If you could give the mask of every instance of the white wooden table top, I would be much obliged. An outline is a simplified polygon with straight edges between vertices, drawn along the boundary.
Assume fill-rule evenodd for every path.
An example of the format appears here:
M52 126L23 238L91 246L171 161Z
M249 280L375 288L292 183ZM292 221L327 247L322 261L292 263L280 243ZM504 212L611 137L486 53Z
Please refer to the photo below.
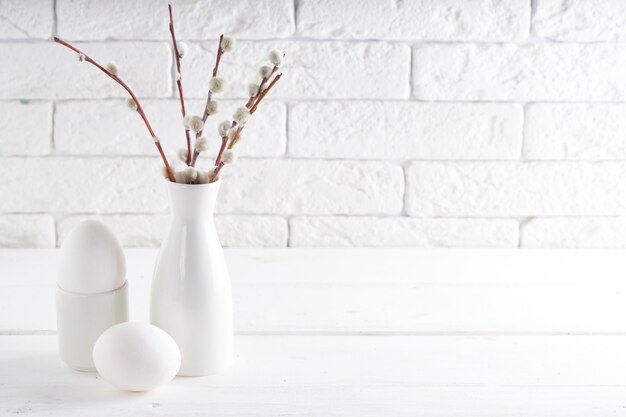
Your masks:
M57 250L0 250L0 415L79 416L455 416L626 416L626 251L349 249L345 250L254 249L226 251L234 287L237 363L228 374L202 378L176 378L169 386L138 395L117 391L93 373L74 372L61 362L56 352L54 296ZM132 320L147 321L149 286L156 250L127 250Z

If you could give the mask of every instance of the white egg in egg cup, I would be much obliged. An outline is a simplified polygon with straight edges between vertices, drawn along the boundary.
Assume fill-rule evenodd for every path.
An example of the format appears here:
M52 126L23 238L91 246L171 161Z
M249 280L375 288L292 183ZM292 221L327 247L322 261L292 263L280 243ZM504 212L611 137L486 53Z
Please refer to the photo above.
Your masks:
M117 324L128 321L128 286L126 278L126 265L123 251L117 239L107 226L96 220L89 219L82 222L66 237L61 247L59 269L56 292L57 320L57 337L61 359L72 368L81 371L96 371L92 356L93 348L97 340L104 331Z

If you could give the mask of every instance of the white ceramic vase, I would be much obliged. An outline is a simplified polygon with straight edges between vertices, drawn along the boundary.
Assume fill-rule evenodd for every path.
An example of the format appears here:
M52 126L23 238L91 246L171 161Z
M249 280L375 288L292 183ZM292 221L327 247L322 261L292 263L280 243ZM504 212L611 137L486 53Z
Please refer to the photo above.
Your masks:
M201 376L219 373L227 369L233 361L233 322L231 284L221 245L214 225L213 212L220 185L218 181L210 184L191 185L166 182L170 200L171 222L166 236L163 241L154 271L151 294L151 322L171 335L178 345L182 358L179 376Z

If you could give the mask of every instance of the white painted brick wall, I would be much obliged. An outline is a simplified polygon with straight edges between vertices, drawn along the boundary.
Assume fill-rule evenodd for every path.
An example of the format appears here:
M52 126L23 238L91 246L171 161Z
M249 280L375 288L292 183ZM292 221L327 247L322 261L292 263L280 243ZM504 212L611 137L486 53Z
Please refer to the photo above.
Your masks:
M461 1L455 0L423 0L388 2L377 0L343 1L329 0L304 0L299 2L298 13L298 34L317 38L382 39L402 40L502 42L523 39L527 36L531 9L530 2L515 0L494 1L486 0Z
M314 0L174 0L178 36L191 46L183 62L183 78L190 111L201 111L219 34L223 32L238 38L237 52L224 57L221 73L229 82L221 99L225 112L206 126L209 133L240 104L267 51L275 46L286 51L285 77L255 115L240 146L241 161L227 171L216 214L216 227L225 246L554 247L626 247L626 14L626 1L501 0L442 1ZM76 222L94 215L110 225L125 246L157 246L167 224L167 201L158 173L158 159L140 119L123 106L124 91L88 64L79 64L74 54L50 41L54 34L75 42L97 60L117 62L124 79L136 90L169 155L184 144L175 89L165 0L47 0L35 1L3 0L0 9L0 115L0 247L52 247L60 244ZM201 164L209 165L218 145L214 144Z
M159 0L138 0L130 2L123 0L57 0L57 20L59 36L80 40L127 39L170 40L168 29L167 12L167 4L172 3L175 9L176 34L180 40L204 40L214 37L220 33L227 33L235 37L257 39L283 37L293 34L295 29L293 0L252 0L242 1L222 0L200 1L178 0L171 1Z
M533 218L526 221L522 230L521 240L522 246L539 248L543 247L584 248L626 248L626 219L622 218L608 217L599 218L595 217L585 218Z
M599 41L614 42L623 42L626 38L626 3L621 0L578 0L574 1L552 0L540 0L537 4L534 23L534 27L537 35L551 40L571 42L595 42Z
M55 221L53 215L13 215L0 215L0 247L17 248L23 247L48 248L55 246Z
M12 40L13 39L49 39L52 34L54 25L54 0L39 0L36 5L32 5L29 7L24 7L24 0L3 0L2 5L0 24L0 39Z
M53 104L49 102L41 102L21 103L17 101L0 101L0 128L1 136L0 156L18 155L31 156L48 154L52 152L52 114Z
M0 213L46 213L74 213L159 212L166 208L165 193L159 183L156 157L115 158L71 157L24 157L0 158L0 163L5 172L13 173L12 178L0 180L0 194L8 197L0 199Z
M30 43L4 43L0 46L3 56L8 57L0 67L0 99L56 99L126 97L124 90L94 67L88 64L78 62L76 54L49 41L41 41ZM98 42L86 44L77 42L77 47L85 50L92 58L105 64L111 61L117 63L125 80L139 97L170 97L173 83L170 76L171 54L165 43L119 42L114 43Z
M523 101L621 101L626 97L626 78L623 74L626 69L626 44L533 43L529 44L424 44L414 47L413 64L413 89L416 97L423 100Z
M272 98L295 99L321 99L338 98L342 99L391 98L396 99L409 97L410 89L409 85L411 50L407 45L387 42L355 42L333 41L322 42L278 40L274 41L239 41L238 46L238 54L225 55L220 66L224 70L219 72L230 81L226 88L225 94L229 96L247 98L247 85L257 77L258 68L265 59L267 51L277 47L286 54L288 76L277 85L277 90L272 92ZM190 44L188 57L181 63L186 90L189 97L204 98L215 59L215 41Z
M615 103L537 103L528 105L526 114L527 124L525 155L527 159L553 160L626 160L626 142L624 134L626 130L626 105Z
M626 210L626 183L622 179L626 173L626 162L470 162L416 162L409 165L407 172L407 212L414 216L481 216L506 217L553 216L618 216Z
M296 157L387 159L518 159L521 153L523 113L522 106L515 104L471 103L430 103L383 101L366 101L353 103L331 102L300 103L291 107L291 116L296 122L289 125L290 155Z
M516 247L518 243L518 222L514 220L452 219L418 219L403 217L334 217L321 216L317 217L294 217L291 222L290 235L290 244L297 247L317 247L321 246L340 247L360 246L373 247L401 247L405 246L418 247L444 246L449 247Z
M168 226L169 218L168 214L124 214L120 215L74 215L61 219L58 225L57 241L60 246L69 232L81 221L91 217L106 223L119 238L122 245L129 247L142 247L157 246L165 234ZM286 246L288 229L286 219L276 216L236 215L216 215L215 224L223 245L230 246L277 247Z
M59 153L71 155L136 155L155 156L155 148L142 120L126 108L123 100L104 101L100 100L72 100L57 103L54 121L55 146ZM240 156L273 157L284 155L286 148L286 107L283 103L269 102L255 113L255 117L251 119L241 140ZM163 147L171 154L185 145L180 139L185 134L180 115L180 105L178 100L155 100L151 99L142 101L152 126L161 138ZM239 100L222 101L222 106L224 118L229 117L240 104ZM190 112L201 113L205 100L188 100L186 106ZM209 118L205 130L213 136L221 119L217 118ZM214 155L219 149L218 144L215 141L207 154Z
M288 159L255 159L240 161L229 170L224 172L223 183L217 208L219 212L251 213L262 214L351 214L360 215L365 214L396 215L401 213L403 204L404 178L401 166L387 162L367 162Z

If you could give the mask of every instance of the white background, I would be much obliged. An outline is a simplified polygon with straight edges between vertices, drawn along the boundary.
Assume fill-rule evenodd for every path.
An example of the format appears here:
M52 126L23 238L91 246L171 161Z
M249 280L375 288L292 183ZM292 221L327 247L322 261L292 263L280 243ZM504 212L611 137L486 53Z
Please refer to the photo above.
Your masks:
M229 81L225 110L213 123L229 117L233 108L244 100L246 84L256 79L256 69L270 49L277 47L286 52L285 77L256 115L240 148L241 159L226 175L218 209L217 226L225 246L626 247L626 43L626 3L620 0L563 2L559 0L447 1L313 0L175 1L178 37L190 44L182 75L191 111L200 112L219 33L226 33L239 39L235 53L224 58L221 74ZM139 118L124 108L122 89L88 64L78 64L75 54L50 41L54 34L75 42L99 62L116 61L121 75L138 93L156 130L171 154L184 143L175 91L165 3L158 1L34 1L4 0L0 6L0 247L55 247L79 219L96 214L112 227L125 246L157 246L167 220L165 194L157 174L155 151Z

